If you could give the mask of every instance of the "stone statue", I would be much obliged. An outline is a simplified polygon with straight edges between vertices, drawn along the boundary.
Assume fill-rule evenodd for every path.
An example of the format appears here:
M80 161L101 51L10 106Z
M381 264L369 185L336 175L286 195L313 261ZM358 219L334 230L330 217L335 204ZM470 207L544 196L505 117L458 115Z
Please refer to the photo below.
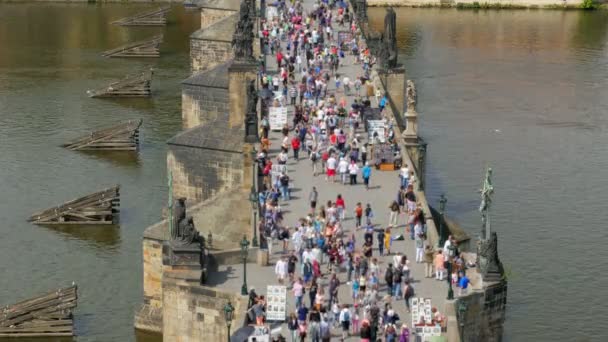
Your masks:
M393 8L389 7L386 11L384 23L384 33L383 42L386 47L384 48L388 50L388 55L383 63L386 69L395 68L397 65L397 54L396 31L396 14Z
M186 209L185 204L186 198L178 198L175 202L173 206L173 218L172 216L173 223L172 227L171 236L172 240L178 239L181 234L179 227L179 224L181 220L185 219L186 215Z
M407 80L407 88L406 92L407 104L407 111L411 113L416 113L417 98L417 94L415 85L413 81L409 80Z
M389 45L388 44L387 45L385 39L383 34L378 44L376 44L376 52L377 58L379 61L381 67L386 70L390 67L389 61L390 55L391 54Z
M180 236L174 241L179 245L185 246L190 245L195 242L199 240L199 234L194 225L193 218L188 216L180 221L179 226Z
M504 268L498 256L497 245L497 236L496 232L492 232L489 238L478 241L477 264L478 270L484 281L501 281L504 277Z
M233 35L232 44L234 54L234 58L236 61L247 62L255 62L255 58L253 55L253 45L254 35L253 31L254 23L253 24L254 18L251 13L255 12L255 8L251 9L251 0L242 0L239 13L239 20L237 23L235 31Z
M258 97L256 88L255 84L256 80L251 80L248 85L247 90L247 106L245 116L245 141L251 143L255 143L259 141L258 132L258 120L257 109Z
M365 0L356 0L355 3L356 3L355 10L356 12L356 16L360 23L367 21L367 1Z
M489 217L489 212L491 205L492 201L491 197L494 193L494 189L491 178L492 176L492 169L488 167L484 181L483 188L480 190L481 194L481 201L479 209L480 213L481 213L482 223L481 239L485 239L490 236L491 231L491 227Z

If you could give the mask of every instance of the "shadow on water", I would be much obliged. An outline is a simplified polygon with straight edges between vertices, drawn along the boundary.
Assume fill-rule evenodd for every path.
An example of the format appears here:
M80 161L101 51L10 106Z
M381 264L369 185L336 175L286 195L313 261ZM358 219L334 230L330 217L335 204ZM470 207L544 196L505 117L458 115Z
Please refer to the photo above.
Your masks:
M114 225L85 225L81 226L77 225L38 225L63 236L71 238L75 238L92 244L96 247L105 249L106 251L109 246L112 250L119 246L121 240L120 235L120 224Z

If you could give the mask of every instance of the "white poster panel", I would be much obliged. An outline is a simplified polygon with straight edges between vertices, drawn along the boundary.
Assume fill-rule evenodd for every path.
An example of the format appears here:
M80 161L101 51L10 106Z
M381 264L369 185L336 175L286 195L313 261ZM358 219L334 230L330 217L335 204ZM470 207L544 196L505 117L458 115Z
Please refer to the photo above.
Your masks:
M286 317L287 305L287 287L285 286L268 285L267 288L266 318L269 321L285 321Z
M377 134L377 138L379 142L384 143L385 141L385 134L386 124L384 120L368 120L368 140L374 142L376 142L373 137Z
M269 121L270 129L274 131L275 130L281 130L287 123L287 107L269 107Z

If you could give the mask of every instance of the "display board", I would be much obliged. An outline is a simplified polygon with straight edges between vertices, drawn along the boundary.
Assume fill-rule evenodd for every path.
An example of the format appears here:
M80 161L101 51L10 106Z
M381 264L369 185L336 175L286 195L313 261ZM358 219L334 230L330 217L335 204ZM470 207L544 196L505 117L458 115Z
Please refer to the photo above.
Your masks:
M267 285L267 290L266 319L269 321L285 321L286 317L287 303L287 286Z
M430 341L430 338L436 336L441 336L441 327L438 325L427 325L432 322L433 318L432 309L432 303L430 298L416 297L412 299L411 308L412 306L411 312L412 326L415 330L417 335L422 337L422 341ZM426 325L422 326L418 325L423 319Z
M383 143L386 141L385 136L386 124L385 120L367 120L368 134L368 140L370 141L377 142L373 139L375 135L377 132L377 138L379 142Z
M274 131L275 130L281 130L287 123L287 117L288 113L286 107L269 107L269 121L270 129Z

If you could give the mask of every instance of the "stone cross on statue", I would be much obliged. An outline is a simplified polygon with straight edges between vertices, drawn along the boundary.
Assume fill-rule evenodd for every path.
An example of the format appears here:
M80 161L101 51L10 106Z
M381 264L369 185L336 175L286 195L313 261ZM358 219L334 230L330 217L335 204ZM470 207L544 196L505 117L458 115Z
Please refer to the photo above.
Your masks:
M494 189L491 178L492 176L492 169L488 168L486 171L486 175L484 180L482 189L480 190L481 196L481 201L480 205L479 210L481 214L482 222L481 239L485 240L485 239L490 237L491 233L491 229L489 213L491 207L492 201L492 196L494 192Z

